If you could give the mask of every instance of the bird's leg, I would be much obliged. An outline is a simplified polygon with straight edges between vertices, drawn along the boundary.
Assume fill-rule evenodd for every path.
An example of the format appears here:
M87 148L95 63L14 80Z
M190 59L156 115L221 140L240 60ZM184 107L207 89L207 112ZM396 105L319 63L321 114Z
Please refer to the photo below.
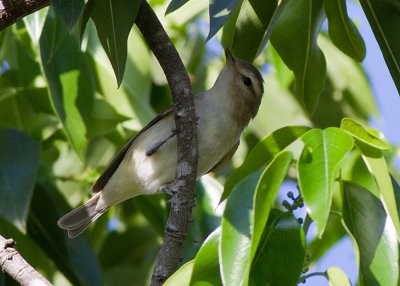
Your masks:
M162 146L177 134L177 133L176 129L172 129L174 130L171 130L171 134L167 136L167 137L159 141L152 145L146 150L146 154L147 156L151 156L157 152Z
M160 187L159 190L160 192L165 193L171 196L172 198L176 193L176 191L174 187L174 183L168 183L170 184L166 184Z

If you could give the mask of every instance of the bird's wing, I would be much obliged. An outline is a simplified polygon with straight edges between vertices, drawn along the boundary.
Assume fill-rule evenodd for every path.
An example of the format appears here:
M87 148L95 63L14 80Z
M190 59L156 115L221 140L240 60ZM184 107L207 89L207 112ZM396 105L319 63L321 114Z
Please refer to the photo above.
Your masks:
M92 186L92 191L96 193L102 190L117 169L119 165L122 161L126 153L135 140L137 138L146 131L162 119L170 115L174 112L174 108L175 107L171 106L159 114L140 131L132 138L129 141L118 153L114 158L111 163Z
M228 161L232 158L233 154L235 153L238 148L240 141L238 141L221 159L217 164L210 169L207 173L215 172L221 167Z

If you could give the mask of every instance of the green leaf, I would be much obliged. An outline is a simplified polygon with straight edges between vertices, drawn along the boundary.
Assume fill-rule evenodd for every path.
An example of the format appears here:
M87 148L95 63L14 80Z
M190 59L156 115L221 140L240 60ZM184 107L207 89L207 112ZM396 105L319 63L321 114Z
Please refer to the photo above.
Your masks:
M134 1L126 0L113 1L111 0L91 0L95 2L92 5L90 12L90 16L94 21L100 41L113 67L116 76L118 87L121 84L124 73L127 57L127 42L129 34L135 21L142 2L141 0Z
M221 276L224 285L247 285L251 262L251 237L253 221L253 197L257 184L261 172L257 172L243 179L235 188L227 201L221 224L221 236L219 248L220 257L219 257Z
M61 215L66 213L69 208L66 202L60 193L56 190L49 187L43 187L38 185L35 189L28 218L28 234L42 249L52 260L57 267L71 283L73 285L103 285L101 276L100 267L95 254L83 235L75 239L69 239L64 231L57 226L57 221Z
M114 131L116 127L119 123L129 119L128 117L118 114L114 108L103 99L99 97L100 98L95 98L93 112L91 118L88 123L88 137L92 137L101 136L108 134Z
M222 27L230 16L235 8L245 0L210 0L209 12L210 22L210 29L209 33L207 37L207 41L213 37Z
M399 215L397 211L398 208L396 202L394 191L387 164L380 150L378 150L360 142L357 142L357 145L360 149L362 153L362 157L370 173L374 178L379 193L371 192L378 198L380 198L387 213L390 217L394 225L396 232L398 240L400 241L400 224ZM376 189L372 189L373 192Z
M332 127L324 130L316 129L311 130L305 134L302 138L305 145L298 162L299 186L310 217L316 222L319 236L321 236L326 226L331 206L334 185L338 170L342 161L353 146L353 138L345 132L337 128Z
M24 17L23 20L26 27L28 33L33 43L37 44L41 35L43 27L45 22L46 16L48 12L48 8L47 7L42 9Z
M235 10L225 26L224 27L222 41L223 45L230 48L235 56L250 62L254 60L262 51L266 45L276 24L286 5L288 0L281 1L278 6L278 0L267 1L259 0L245 0L241 7L240 12ZM250 33L247 31L253 31Z
M317 36L322 24L324 18L322 13L323 7L323 0L299 0L297 1L289 1L285 8L276 25L272 34L271 41L273 45L287 66L294 72L296 80L295 83L295 93L299 98L305 109L309 114L313 114L317 105L319 96L325 86L326 70L326 65L325 58L317 43Z
M88 121L92 110L94 93L93 78L87 61L85 56L81 51L77 40L68 33L64 25L63 25L49 13L40 40L40 50L43 69L47 79L50 91L52 103L57 114L65 129L66 133L76 152L81 156L84 151L87 143L86 136L87 131L85 123Z
M189 1L190 0L171 0L171 1L166 10L166 15L171 13L175 11L181 7Z
M341 123L341 128L349 132L352 136L358 140L359 140L367 145L380 150L390 150L391 148L390 144L389 144L374 134L369 131L363 126L361 124L350 118L344 118Z
M58 15L68 28L71 31L73 27L74 27L80 16L83 10L85 4L84 0L72 0L68 1L60 0L53 0L52 3L53 8L57 15Z
M21 231L25 231L27 215L35 183L37 170L39 163L39 159L40 147L38 143L19 131L11 129L0 129L0 215L20 229Z
M353 61L349 61L348 57L338 50L327 37L322 34L318 37L318 42L326 57L329 79L336 92L340 92L343 97L343 99L352 110L350 109L352 117L357 117L367 121L372 115L377 116L378 113L376 104L369 81L361 65ZM344 102L340 101L340 103L343 107ZM345 114L350 114L347 110ZM350 108L345 105L346 109Z
M260 140L254 148L250 152L240 167L234 171L225 184L224 192L221 198L221 202L226 199L232 191L233 187L241 180L264 165L268 164L273 158L277 154L296 140L305 133L311 129L305 126L287 126L277 130Z
M396 239L394 226L386 214L383 206L379 199L362 187L348 182L344 182L344 194L343 215L344 221L358 245L360 256L360 276L365 285L378 285L393 286L397 285L399 277L399 268L398 264L399 254L398 243Z
M203 244L196 256L194 263L192 275L190 281L190 285L199 285L204 286L208 285L211 286L222 285L219 269L218 250L221 229L217 228L214 232L210 234Z
M251 273L251 281L250 285L266 285L283 286L296 285L302 272L306 251L306 243L304 231L300 224L293 214L288 212L283 213L281 212L265 230L262 242L259 246L256 257L253 261Z
M400 19L399 15L400 11L400 6L397 0L388 0L384 1L380 0L361 0L360 2L362 7L379 45L393 80L400 94L400 53L398 52L400 49L400 39L394 31L398 30L400 27Z
M165 281L163 285L166 286L177 286L175 285L184 286L189 286L190 280L192 273L194 265L195 260L191 260L179 268L173 275L169 277L167 281Z
M333 43L344 53L355 60L361 62L364 58L366 53L366 49L364 41L357 28L352 21L348 16L347 12L346 1L344 0L325 0L325 9L328 20L329 26L328 32Z
M292 152L284 151L276 156L267 167L261 176L257 186L253 204L254 204L254 220L251 250L251 257L254 258L255 254L268 219L271 208L273 205L282 183L285 178L293 158Z
M330 267L327 271L328 278L329 280L330 286L351 286L351 284L348 277L347 276L340 268L336 267Z

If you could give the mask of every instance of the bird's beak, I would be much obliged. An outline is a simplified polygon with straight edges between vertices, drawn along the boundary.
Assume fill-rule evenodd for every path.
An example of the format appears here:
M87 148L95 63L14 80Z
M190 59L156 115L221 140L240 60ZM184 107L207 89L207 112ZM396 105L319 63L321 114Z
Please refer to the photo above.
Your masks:
M225 48L226 63L231 66L234 66L235 60L231 52L228 48Z

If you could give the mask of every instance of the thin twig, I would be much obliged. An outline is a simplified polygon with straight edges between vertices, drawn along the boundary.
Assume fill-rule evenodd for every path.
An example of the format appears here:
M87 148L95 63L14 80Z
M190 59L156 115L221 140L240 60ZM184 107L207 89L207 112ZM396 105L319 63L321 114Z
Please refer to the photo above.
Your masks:
M171 89L172 94L175 107L175 119L177 134L178 158L175 183L173 187L172 186L174 195L171 201L171 208L164 236L164 242L159 253L152 277L151 285L161 285L176 269L182 255L184 243L186 238L188 225L192 217L192 210L194 203L194 186L196 181L198 154L197 140L196 117L194 107L194 102L191 90L191 84L188 75L179 55L154 12L145 0L143 1L136 20L136 23L152 51L158 60L163 69Z
M9 275L21 285L30 285L47 286L52 284L46 279L29 264L20 254L16 248L16 242L12 239L6 239L0 235L0 268Z

